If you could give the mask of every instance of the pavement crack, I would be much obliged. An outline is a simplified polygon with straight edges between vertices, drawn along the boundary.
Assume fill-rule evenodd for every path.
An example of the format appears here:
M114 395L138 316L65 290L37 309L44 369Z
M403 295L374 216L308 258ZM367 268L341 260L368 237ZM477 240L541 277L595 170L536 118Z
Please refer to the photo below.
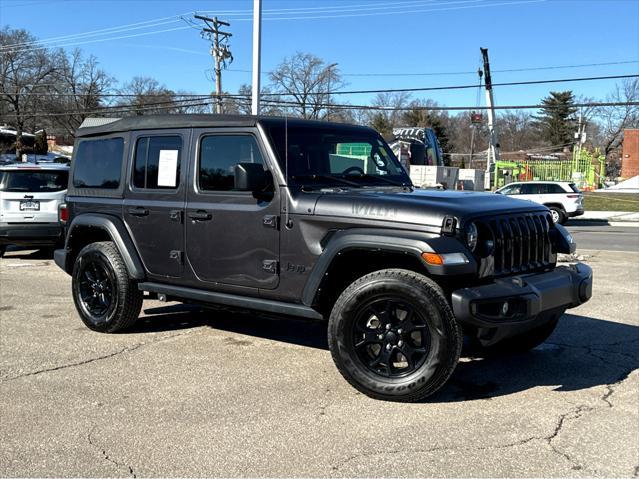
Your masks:
M333 472L339 471L342 467L356 459L370 457L386 455L392 455L402 453L423 454L448 450L468 450L469 446L438 446L430 448L408 449L398 449L387 451L375 451L359 453L348 457L337 464L332 466L331 468ZM523 445L535 440L542 440L546 438L538 436L532 436L514 442L500 445L470 447L470 449L481 451L483 450L496 449L506 449Z
M568 421L576 420L581 418L585 412L591 411L595 408L585 405L579 405L566 413L562 414L559 419L552 434L546 437L545 440L552 451L556 454L564 458L572 464L572 470L581 470L585 467L567 453L556 446L553 442L560 434Z
M88 443L93 447L99 451L102 455L104 459L121 468L126 468L128 471L131 478L137 478L137 477L132 466L119 462L112 457L105 449L97 444L93 439L93 434L97 426L94 426L89 432L87 436Z
M108 359L127 353L132 352L143 347L148 346L168 340L181 336L187 335L189 333L182 333L163 337L156 340L136 344L132 346L128 346L114 352L90 358L80 361L42 369L25 373L15 376L3 379L0 383L3 383L27 377L34 376L45 373L57 371L81 366L95 362Z

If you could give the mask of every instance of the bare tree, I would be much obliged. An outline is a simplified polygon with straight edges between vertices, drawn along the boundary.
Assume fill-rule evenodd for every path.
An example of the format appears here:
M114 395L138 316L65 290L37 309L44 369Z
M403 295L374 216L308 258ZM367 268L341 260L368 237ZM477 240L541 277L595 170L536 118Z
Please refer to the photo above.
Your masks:
M42 102L42 96L53 81L62 55L62 51L54 51L26 46L27 43L35 41L35 37L25 30L14 30L4 27L0 32L0 79L2 110L7 121L16 128L16 153L19 157L23 151L23 142L22 135L29 121L32 125L38 109Z
M530 149L543 146L541 139L535 126L535 120L532 114L526 111L517 110L503 112L496 118L496 125L499 132L499 139L502 152L511 152Z
M618 149L623 140L623 133L625 129L634 128L639 128L639 106L627 104L639 101L639 79L625 79L621 85L618 84L615 88L607 97L607 102L616 102L627 103L622 106L600 107L595 113L596 118L598 119L601 127L601 142L603 153L607 157L616 149Z
M387 92L383 93L378 93L372 103L373 107L381 107L378 110L372 109L367 123L383 135L389 137L392 133L392 129L402 125L403 116L404 114L403 109L408 107L410 100L410 94L405 92Z
M56 82L55 87L50 89L52 96L49 100L47 111L56 114L51 124L73 137L77 129L86 117L93 115L106 104L105 95L116 81L103 70L99 68L97 59L92 55L85 59L80 50L75 49L69 56L65 57L56 75Z
M176 103L176 96L174 92L150 77L134 77L131 81L125 84L118 92L122 97L116 105L121 108L117 115L134 115L138 116L150 114L169 113L176 113L179 109L179 103Z
M326 107L329 101L331 91L341 88L344 84L336 64L328 65L321 59L311 54L298 52L290 58L286 58L270 75L271 84L274 93L283 93L287 94L283 99L292 103L289 110L303 118L322 119L331 113Z

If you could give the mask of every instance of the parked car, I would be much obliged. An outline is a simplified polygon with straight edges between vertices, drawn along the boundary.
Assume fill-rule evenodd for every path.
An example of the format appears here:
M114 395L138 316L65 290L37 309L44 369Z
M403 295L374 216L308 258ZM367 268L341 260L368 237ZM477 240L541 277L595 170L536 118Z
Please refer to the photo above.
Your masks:
M64 238L62 228L58 218L59 207L64 201L68 183L69 169L68 165L50 164L43 165L27 164L16 164L0 167L0 257L4 254L8 245L43 247L60 245Z
M496 193L511 196L515 196L519 199L532 201L543 205L549 208L554 223L565 224L568 218L582 215L584 214L583 201L583 195L574 183L570 182L540 181L532 181L530 182L517 182L511 183L497 190Z
M528 350L546 340L565 311L590 299L593 273L586 264L556 266L557 254L574 252L575 244L565 228L554 224L547 208L533 203L484 193L416 190L395 155L377 131L361 126L269 117L206 115L135 116L78 129L67 198L68 225L65 248L55 251L55 263L72 276L71 293L81 320L90 329L111 334L131 327L140 315L144 292L161 300L226 306L328 321L328 344L337 368L354 387L374 398L402 401L417 401L435 392L449 379L459 359L464 334L485 352Z

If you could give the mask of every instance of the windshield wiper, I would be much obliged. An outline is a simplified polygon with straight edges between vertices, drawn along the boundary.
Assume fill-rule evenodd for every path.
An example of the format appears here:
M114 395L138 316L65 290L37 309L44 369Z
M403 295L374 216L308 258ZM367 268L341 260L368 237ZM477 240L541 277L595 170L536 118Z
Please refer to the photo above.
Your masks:
M361 185L356 182L348 180L342 177L330 175L316 174L309 175L296 175L291 177L292 179L299 180L309 179L316 180L335 180L341 184L359 188Z
M362 175L352 175L357 178L362 178L380 180L390 185L403 187L408 186L406 183L399 182L383 177L385 176L366 174L366 173Z

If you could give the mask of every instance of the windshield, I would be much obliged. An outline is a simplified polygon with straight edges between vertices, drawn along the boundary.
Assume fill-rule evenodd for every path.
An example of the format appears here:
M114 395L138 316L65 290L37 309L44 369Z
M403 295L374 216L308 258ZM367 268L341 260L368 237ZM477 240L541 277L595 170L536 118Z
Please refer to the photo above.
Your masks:
M68 177L68 170L55 171L37 170L6 170L0 172L0 191L13 192L30 192L37 193L61 191L67 189Z
M288 160L288 184L302 186L348 186L352 187L373 186L410 186L410 180L402 167L386 143L377 135L371 132L354 129L308 126L291 126L285 134L283 125L268 127L268 133L275 148L282 171L286 172ZM289 146L287 160L285 144Z

